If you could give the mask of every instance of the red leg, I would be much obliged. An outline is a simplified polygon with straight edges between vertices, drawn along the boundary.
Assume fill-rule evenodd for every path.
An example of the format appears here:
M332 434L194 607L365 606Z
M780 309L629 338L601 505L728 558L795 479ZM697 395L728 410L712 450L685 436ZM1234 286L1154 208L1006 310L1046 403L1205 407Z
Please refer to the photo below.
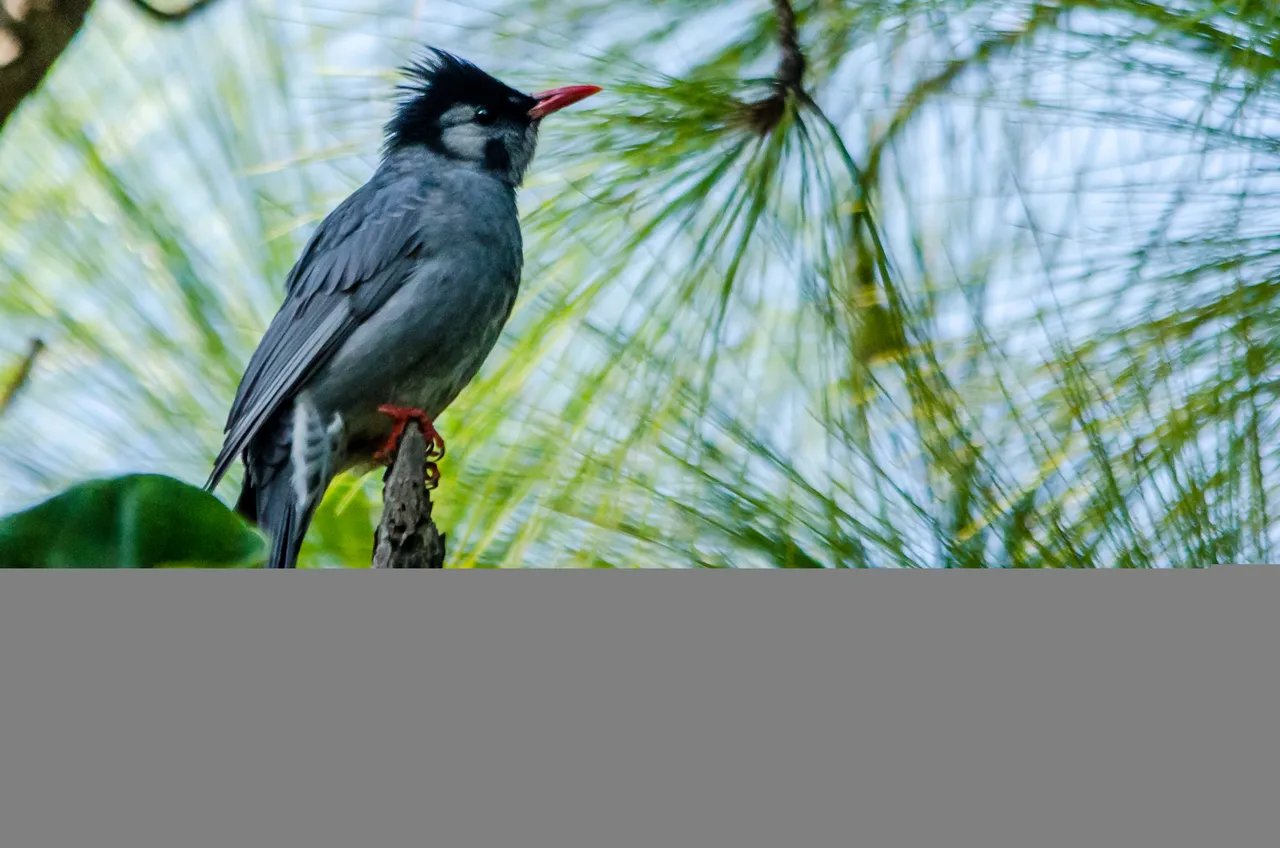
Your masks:
M418 422L427 441L426 458L428 462L428 477L438 480L438 472L432 461L442 458L445 454L444 440L436 430L430 418L421 409L402 407L390 404L384 404L378 407L378 412L390 416L393 420L392 430L387 440L374 456L375 461L389 463L393 457L407 422L413 420Z

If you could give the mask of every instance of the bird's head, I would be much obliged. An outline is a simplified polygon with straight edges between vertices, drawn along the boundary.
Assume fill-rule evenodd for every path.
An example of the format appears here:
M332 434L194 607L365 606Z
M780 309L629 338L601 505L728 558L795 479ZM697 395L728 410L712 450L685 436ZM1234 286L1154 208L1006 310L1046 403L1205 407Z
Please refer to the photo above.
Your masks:
M472 64L443 51L430 49L423 58L405 68L406 80L400 87L402 96L395 113L386 128L385 154L418 145L495 173L513 185L519 185L534 153L540 119L601 90L598 86L569 86L531 95L513 89Z

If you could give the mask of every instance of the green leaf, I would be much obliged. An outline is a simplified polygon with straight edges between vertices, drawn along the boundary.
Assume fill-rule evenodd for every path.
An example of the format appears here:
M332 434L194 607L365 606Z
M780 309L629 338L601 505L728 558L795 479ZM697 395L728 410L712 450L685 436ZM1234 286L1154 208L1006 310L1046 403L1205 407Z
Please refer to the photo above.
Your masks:
M0 519L0 566L10 568L147 568L170 567L247 567L260 561L265 551L265 539L210 493L162 475L139 474L81 483L30 509Z

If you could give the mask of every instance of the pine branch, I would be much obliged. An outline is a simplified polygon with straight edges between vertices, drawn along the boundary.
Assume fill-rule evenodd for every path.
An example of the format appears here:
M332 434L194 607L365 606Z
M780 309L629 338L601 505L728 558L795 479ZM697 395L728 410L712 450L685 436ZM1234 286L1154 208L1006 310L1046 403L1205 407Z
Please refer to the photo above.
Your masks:
M886 148L932 96L947 90L963 72L973 67L983 66L995 56L1006 53L1028 40L1046 26L1056 23L1059 13L1057 9L1037 4L1023 26L997 35L980 43L968 56L951 60L937 73L921 81L908 93L885 128L870 146L865 167L860 178L862 193L867 194L878 179L881 159Z
M795 12L790 0L775 0L774 5L778 21L779 39L782 55L775 76L776 85L784 90L799 91L806 66L806 59L800 47Z
M772 82L772 92L768 97L748 104L744 116L745 123L762 136L767 135L778 125L784 114L788 100L793 97L804 98L802 80L806 66L806 58L800 47L795 11L790 0L774 0L775 13L778 20L778 37L781 50L781 57Z
M384 477L384 505L382 518L376 532L372 568L443 568L445 556L445 536L439 532L431 518L432 506L427 481L426 442L420 426L411 421L400 440L394 461Z

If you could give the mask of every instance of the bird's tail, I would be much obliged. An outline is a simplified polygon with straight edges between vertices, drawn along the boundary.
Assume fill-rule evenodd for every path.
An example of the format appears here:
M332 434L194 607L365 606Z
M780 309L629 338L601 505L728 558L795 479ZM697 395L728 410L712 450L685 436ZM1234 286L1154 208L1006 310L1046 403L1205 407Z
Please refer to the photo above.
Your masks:
M246 474L238 501L235 506L235 511L247 521L254 524L258 524L257 490L253 483L250 475Z
M265 567L272 569L285 569L296 568L298 557L306 531L314 511L314 507L300 515L297 505L287 492L284 497L276 498L263 513L258 525L271 538L271 548Z
M247 519L255 523L272 541L266 568L295 568L306 531L334 473L342 423L338 415L325 427L316 409L304 399L298 399L286 427L279 428L281 439L273 445L251 446L248 458L249 466L236 510Z

